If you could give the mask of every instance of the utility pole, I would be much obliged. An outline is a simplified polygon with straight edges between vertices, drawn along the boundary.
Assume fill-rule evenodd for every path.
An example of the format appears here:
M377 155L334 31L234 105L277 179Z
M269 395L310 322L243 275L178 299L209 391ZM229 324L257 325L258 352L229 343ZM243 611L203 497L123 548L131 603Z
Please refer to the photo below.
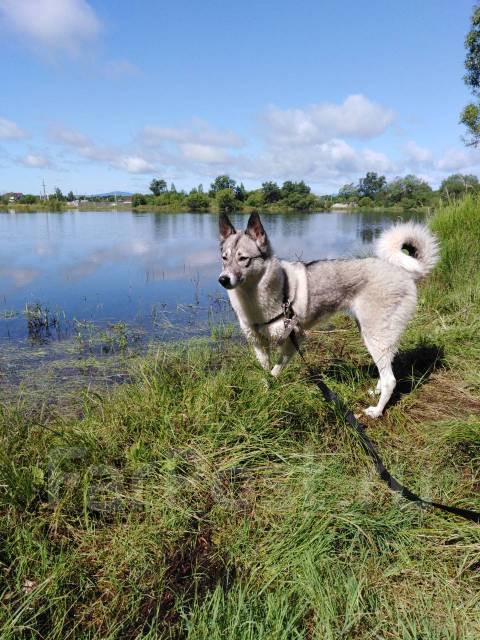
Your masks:
M43 191L43 195L42 199L45 200L47 199L46 194L46 188L44 178L42 182Z

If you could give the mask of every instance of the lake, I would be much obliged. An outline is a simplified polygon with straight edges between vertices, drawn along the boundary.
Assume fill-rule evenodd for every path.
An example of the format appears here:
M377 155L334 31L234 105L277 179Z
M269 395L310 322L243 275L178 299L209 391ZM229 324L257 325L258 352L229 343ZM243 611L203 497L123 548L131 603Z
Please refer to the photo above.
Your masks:
M217 235L217 215L206 213L155 213L112 210L103 212L0 212L0 236L2 240L0 259L0 355L3 368L16 369L21 358L44 360L62 353L62 344L74 344L76 357L92 353L101 354L153 340L169 340L198 335L210 335L214 325L234 322L225 292L217 282L220 266ZM373 240L395 219L391 216L374 213L317 212L300 214L264 214L263 220L277 255L289 259L311 260L321 258L350 257L369 254ZM237 228L244 228L249 216L238 214L230 216Z

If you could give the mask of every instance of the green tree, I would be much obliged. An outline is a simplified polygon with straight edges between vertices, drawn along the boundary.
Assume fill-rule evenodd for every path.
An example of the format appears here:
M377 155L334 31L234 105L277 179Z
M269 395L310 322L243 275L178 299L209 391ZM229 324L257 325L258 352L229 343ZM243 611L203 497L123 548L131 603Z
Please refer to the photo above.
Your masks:
M147 200L145 196L144 195L139 193L136 193L132 195L132 207L136 207L138 206L147 204Z
M191 211L203 211L208 210L210 204L209 199L207 195L197 190L192 190L185 200L186 204Z
M267 181L262 183L262 187L263 197L264 202L269 204L276 202L280 199L282 194L280 188L276 182L271 181Z
M259 189L260 190L251 191L248 196L246 200L246 205L253 207L258 208L262 207L265 203L263 190Z
M466 73L464 77L464 81L470 89L475 99L475 102L468 103L460 115L460 122L466 126L469 137L465 139L467 145L477 146L480 142L480 38L480 6L476 6L471 17L471 28L466 37L465 42L467 53L465 60Z
M242 182L240 185L237 185L234 190L235 196L237 200L241 202L245 201L247 196L247 192Z
M358 206L366 208L371 207L373 206L374 202L369 196L363 196L358 202Z
M236 201L235 195L231 188L226 188L221 190L216 193L216 200L220 211L231 211L235 209Z
M237 182L228 176L224 174L219 176L215 178L214 182L210 186L209 195L212 197L216 195L220 191L227 189L233 190Z
M429 184L422 179L410 174L402 178L397 178L388 185L386 192L386 198L388 203L393 204L400 204L406 208L412 208L428 204L432 200L433 192Z
M473 175L454 174L442 181L439 189L440 195L447 200L456 199L468 193L475 193L479 191L480 185L478 178Z
M303 180L299 182L285 181L282 186L281 191L283 197L287 196L291 194L297 194L301 196L305 196L309 194L311 190L309 186L308 187Z
M386 180L385 176L380 176L375 172L367 172L366 176L359 180L357 191L361 197L367 197L374 199L380 195L385 188L386 184Z
M24 194L19 200L20 203L25 204L33 204L37 202L37 197L31 194Z
M56 187L54 193L54 198L60 201L63 201L65 198L60 188Z
M74 201L75 199L75 195L74 197L73 191L69 191L69 193L67 195L67 201L70 202Z
M149 188L152 192L154 196L158 196L167 191L167 184L165 180L161 179L152 179Z
M349 202L357 198L359 194L358 195L358 190L354 183L350 183L343 185L340 189L338 193L339 198L344 202Z

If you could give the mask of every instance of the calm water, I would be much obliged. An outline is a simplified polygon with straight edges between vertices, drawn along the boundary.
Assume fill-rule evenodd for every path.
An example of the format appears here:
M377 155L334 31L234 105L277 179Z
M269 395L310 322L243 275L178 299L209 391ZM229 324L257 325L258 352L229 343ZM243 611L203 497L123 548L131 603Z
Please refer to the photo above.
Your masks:
M213 214L179 213L96 212L34 213L0 213L0 236L2 240L0 258L0 343L26 348L40 342L46 345L98 328L110 327L115 323L125 323L140 336L166 339L210 332L212 324L231 316L225 292L218 284L219 260L217 244L217 216ZM367 213L314 213L307 214L265 215L264 222L278 256L290 259L311 259L355 256L368 254L369 246L384 227L392 223L392 216ZM245 226L247 215L235 215L231 218L240 229Z

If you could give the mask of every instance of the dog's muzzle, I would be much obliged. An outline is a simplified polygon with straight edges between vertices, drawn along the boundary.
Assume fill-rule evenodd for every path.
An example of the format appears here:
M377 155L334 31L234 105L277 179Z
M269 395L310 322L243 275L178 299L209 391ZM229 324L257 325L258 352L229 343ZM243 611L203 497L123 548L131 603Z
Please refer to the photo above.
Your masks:
M232 285L230 277L227 275L221 275L218 279L219 283L225 288L227 289L231 289Z

